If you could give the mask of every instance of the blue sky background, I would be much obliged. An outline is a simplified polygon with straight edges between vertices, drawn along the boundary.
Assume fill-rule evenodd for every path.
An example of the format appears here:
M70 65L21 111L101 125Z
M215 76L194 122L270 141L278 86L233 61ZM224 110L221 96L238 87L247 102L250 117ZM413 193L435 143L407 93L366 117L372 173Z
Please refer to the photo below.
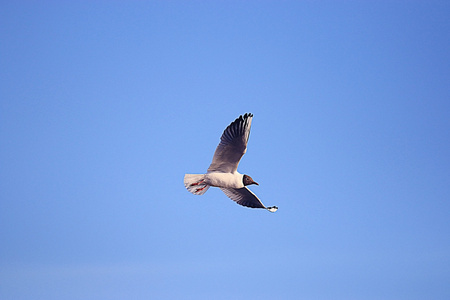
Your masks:
M1 1L0 18L0 299L37 299L450 299L450 5L448 1L139 1L47 1ZM209 165L223 129L245 111L254 114L248 150L238 169L252 176L261 185L250 187L266 205L280 206L276 213L239 207L216 188L199 197L191 194L182 186L184 173L203 173Z

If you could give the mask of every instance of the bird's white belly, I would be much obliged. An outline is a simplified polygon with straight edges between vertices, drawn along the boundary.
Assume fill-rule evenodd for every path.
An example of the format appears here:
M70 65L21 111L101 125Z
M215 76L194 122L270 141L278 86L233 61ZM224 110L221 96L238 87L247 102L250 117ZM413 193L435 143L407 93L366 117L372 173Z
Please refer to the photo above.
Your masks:
M237 173L229 173L211 172L213 173L209 173L205 174L205 180L208 185L217 187L230 188L240 188L244 187L243 180L243 174Z

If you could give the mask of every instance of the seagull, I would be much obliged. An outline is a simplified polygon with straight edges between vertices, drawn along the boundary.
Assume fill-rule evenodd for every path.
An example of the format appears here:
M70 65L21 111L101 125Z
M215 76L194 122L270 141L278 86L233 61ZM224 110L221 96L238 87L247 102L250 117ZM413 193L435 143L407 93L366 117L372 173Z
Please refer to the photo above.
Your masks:
M185 174L184 180L184 184L188 191L196 195L202 195L208 190L210 186L219 187L230 199L243 206L254 208L262 208L272 212L277 211L277 206L266 207L253 192L246 187L253 184L258 185L249 175L241 174L237 171L238 164L242 157L246 152L247 146L253 114L246 113L235 120L225 129L221 137L220 142L215 151L212 162L208 169L206 174Z

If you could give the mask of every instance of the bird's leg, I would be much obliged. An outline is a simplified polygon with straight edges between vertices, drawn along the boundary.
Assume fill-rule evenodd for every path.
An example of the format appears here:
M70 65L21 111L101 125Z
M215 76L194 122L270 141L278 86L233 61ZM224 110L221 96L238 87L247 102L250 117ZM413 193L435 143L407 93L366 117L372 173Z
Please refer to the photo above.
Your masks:
M207 186L206 184L204 187L196 189L196 193L197 192L204 190Z
M196 186L201 184L205 181L204 180L203 178L201 181L194 183L193 183L189 186Z

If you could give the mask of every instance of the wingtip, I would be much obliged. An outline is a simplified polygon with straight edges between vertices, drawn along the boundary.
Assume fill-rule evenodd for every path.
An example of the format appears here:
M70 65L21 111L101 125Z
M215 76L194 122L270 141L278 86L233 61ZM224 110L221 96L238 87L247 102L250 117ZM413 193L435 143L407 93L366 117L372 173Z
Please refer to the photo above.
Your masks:
M278 209L278 207L276 206L271 206L273 207L268 207L267 210L273 213L277 211Z

